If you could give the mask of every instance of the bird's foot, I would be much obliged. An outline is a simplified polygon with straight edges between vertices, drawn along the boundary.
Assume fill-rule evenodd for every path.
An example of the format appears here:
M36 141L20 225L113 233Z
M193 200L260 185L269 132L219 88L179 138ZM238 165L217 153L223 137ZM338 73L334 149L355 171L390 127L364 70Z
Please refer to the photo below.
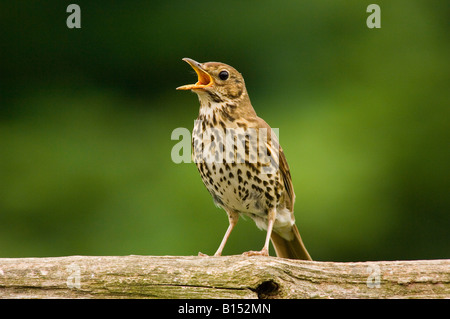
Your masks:
M248 257L253 256L269 256L269 254L268 249L263 248L261 251L251 251L245 252L241 255Z
M210 257L210 255L205 254L201 252L199 252L198 255L200 257ZM216 253L212 256L216 257L221 256L221 253Z

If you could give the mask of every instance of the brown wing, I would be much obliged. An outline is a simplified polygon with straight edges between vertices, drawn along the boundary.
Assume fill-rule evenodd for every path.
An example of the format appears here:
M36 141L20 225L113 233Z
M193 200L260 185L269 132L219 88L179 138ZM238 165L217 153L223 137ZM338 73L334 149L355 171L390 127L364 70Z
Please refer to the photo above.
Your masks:
M268 140L271 142L269 146L273 147L277 145L279 146L278 159L278 165L280 173L280 176L284 184L285 192L284 197L285 205L292 213L294 208L295 195L293 187L292 180L288 164L282 148L277 139L276 141L271 141L271 127L262 119L257 117L250 121L253 125L250 125L260 128L266 128L268 133ZM274 138L277 138L274 133Z
M288 164L281 146L279 148L279 168L281 177L284 183L285 191L286 192L285 201L286 207L293 213L294 207L295 195L293 187L292 180Z

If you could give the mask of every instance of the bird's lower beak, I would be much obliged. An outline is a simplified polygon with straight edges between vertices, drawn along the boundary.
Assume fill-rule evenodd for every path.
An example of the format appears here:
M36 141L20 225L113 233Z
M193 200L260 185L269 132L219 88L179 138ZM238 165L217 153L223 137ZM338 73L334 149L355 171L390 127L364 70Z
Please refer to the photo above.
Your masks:
M194 69L197 74L198 78L198 82L195 84L190 84L182 86L175 88L178 90L183 90L202 89L213 85L213 79L202 67L200 63L193 60L189 58L183 58L182 60L188 63Z

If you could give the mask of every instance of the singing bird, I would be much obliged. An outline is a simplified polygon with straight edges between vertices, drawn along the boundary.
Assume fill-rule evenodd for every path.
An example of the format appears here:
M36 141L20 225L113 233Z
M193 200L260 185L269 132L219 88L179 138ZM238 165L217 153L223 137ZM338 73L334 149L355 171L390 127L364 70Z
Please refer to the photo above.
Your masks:
M195 122L192 137L193 158L205 186L211 194L216 205L224 209L228 214L229 226L214 256L220 256L233 229L241 215L249 216L259 228L267 231L265 242L262 250L246 252L247 256L257 255L268 256L270 239L278 257L295 259L312 260L304 245L296 225L293 211L295 196L289 167L282 149L270 126L257 115L250 101L242 75L235 69L227 64L216 62L199 63L189 58L183 58L195 71L199 80L194 84L180 86L176 90L191 90L197 94L200 102L199 116Z

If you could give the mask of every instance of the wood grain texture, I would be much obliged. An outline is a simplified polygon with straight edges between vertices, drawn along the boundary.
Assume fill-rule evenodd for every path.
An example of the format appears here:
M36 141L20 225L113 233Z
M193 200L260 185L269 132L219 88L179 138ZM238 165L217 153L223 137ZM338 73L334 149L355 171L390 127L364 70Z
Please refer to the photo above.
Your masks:
M168 299L185 298L450 298L450 260L383 261L342 263L336 262L299 261L272 257L253 257L235 256L213 257L181 256L71 256L67 257L37 258L0 258L0 298L164 298Z

